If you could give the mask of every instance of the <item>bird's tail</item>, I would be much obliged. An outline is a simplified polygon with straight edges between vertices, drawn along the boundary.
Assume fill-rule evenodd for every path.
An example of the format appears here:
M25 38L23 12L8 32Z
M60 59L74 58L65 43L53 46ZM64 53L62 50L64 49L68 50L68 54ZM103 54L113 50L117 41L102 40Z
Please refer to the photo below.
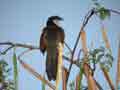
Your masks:
M48 78L50 81L53 80L55 81L57 76L57 69L58 65L57 67L58 63L58 52L57 48L55 49L51 48L53 49L49 51L48 49L48 51L46 61L46 71Z

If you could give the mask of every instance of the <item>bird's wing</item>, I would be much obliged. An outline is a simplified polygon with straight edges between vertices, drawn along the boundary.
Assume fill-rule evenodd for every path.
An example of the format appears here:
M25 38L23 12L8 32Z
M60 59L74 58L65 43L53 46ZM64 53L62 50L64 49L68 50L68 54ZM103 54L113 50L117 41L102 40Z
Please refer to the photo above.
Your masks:
M47 30L48 29L44 28L41 34L40 41L40 50L44 55L44 53L46 50L47 45L46 36Z

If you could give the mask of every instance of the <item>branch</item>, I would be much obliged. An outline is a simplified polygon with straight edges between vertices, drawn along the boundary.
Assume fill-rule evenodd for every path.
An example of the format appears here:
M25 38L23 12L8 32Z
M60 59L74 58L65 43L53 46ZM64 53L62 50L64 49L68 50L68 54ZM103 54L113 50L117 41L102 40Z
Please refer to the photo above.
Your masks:
M32 68L21 60L19 59L18 59L21 65L32 74L38 79L45 83L46 84L51 88L54 90L55 90L55 86L53 85L48 81L44 78Z
M94 14L94 12L95 14L94 9L92 9L86 14L88 15L86 15L81 28L76 41L74 46L71 58L71 63L69 67L69 70L67 78L67 83L68 81L69 75L72 67L74 54L76 50L77 46L78 45L81 34L81 31L83 31L89 20Z
M20 59L20 57L24 55L24 54L29 52L30 50L31 52L31 49L27 49L29 50L26 50L23 52L18 56L18 60L22 66L32 74L38 79L45 83L46 84L51 88L54 90L56 89L54 85L53 85L48 81L44 78L32 68L27 64Z
M5 54L10 50L15 47L27 48L28 50L29 51L25 51L21 53L19 57L20 57L31 50L35 50L33 49L38 50L39 50L39 47L31 45L23 44L19 43L7 42L0 42L0 45L8 45L9 47L5 50L1 52L0 53L1 54ZM64 60L69 61L67 62L71 62L69 58L69 57L63 55ZM66 42L65 45L70 51L71 53L72 50L71 49L67 44ZM77 61L72 62L75 64L76 62Z
M71 59L68 57L64 55L63 56L64 60L65 60L71 63ZM78 65L77 60L73 60L72 64L74 64L78 66L79 68L79 63Z
M86 63L83 64L84 73L87 79L88 86L88 90L97 90L97 87L94 79L90 70L90 66Z
M106 9L109 11L113 13L115 13L119 15L120 15L120 11L115 10L111 9Z
M11 48L15 47L19 47L32 49L39 49L39 47L30 45L17 43L9 42L0 42L0 45L9 45L13 47Z
M79 64L81 63L85 63L83 62L78 62L78 60L73 60L72 64L76 65L79 69ZM103 90L102 86L94 79L96 84L99 89L99 90ZM63 55L64 60L65 60L71 63L70 58L66 56ZM91 67L90 70L92 71ZM67 72L67 74L68 74L68 73Z
M18 59L20 63L24 68L27 69L29 72L32 73L36 78L38 78L39 80L42 80L44 82L45 81L46 84L50 87L52 88L55 89L55 86L52 85L50 82L48 82L47 80L45 80L45 78L42 77L40 74L37 73L37 72L35 72L35 70L34 70L31 67L29 67L30 66L25 63L19 58L22 57L24 54L28 53L30 51L34 50L34 49L37 50L38 49L39 50L39 48L35 46L32 46L32 45L20 44L20 43L12 43L12 42L0 42L0 45L10 45L10 47L8 47L8 49L5 50L5 53L7 53L9 50L11 50L13 47L22 47L22 48L29 48L23 52L18 56ZM71 62L71 59L68 57L67 56L63 55L64 60L65 60L73 64L75 64L79 68L79 63L78 60L74 60ZM101 86L96 81L97 85ZM11 48L10 47L11 47ZM10 49L9 48L10 48ZM81 62L82 63L82 62Z
M50 87L54 90L55 90L55 86L53 85L48 81L44 78L32 68L21 60L20 57L21 57L26 53L27 53L32 50L39 50L39 47L30 45L22 44L18 43L6 42L0 42L0 45L9 45L9 47L5 50L2 52L1 53L1 54L5 54L14 47L16 47L29 48L23 52L18 56L18 60L22 66L26 69L37 78L48 85Z
M15 47L27 48L28 49L23 52L18 56L18 61L19 59L20 64L22 64L22 66L35 76L40 80L41 80L47 84L49 84L47 85L53 89L55 89L55 86L54 86L39 74L36 72L34 71L36 70L34 70L28 65L21 60L20 57L22 57L22 56L30 51L35 50L39 50L39 47L31 45L17 43L9 42L0 42L0 45L4 45L5 47L5 45L10 46L8 48L1 52L0 53L1 54L5 54L10 50ZM68 43L65 43L66 48L67 47L70 52L72 52L71 48L66 44ZM68 57L66 57L62 56L66 59L65 60L69 61Z
M8 51L14 47L15 46L9 46L8 48L3 51L0 52L0 56L1 54L4 55L8 52Z
M1 52L0 53L1 54L5 54L14 47L20 47L24 48L33 49L38 50L36 49L40 50L41 49L37 46L30 45L18 43L8 42L0 42L0 45L8 45L9 47L5 50ZM72 50L65 41L65 45L70 52L72 52Z
M106 69L101 66L101 69L109 85L111 89L111 90L115 90L115 88L111 79Z
M72 50L66 42L64 42L65 46L67 47L71 54L72 54Z

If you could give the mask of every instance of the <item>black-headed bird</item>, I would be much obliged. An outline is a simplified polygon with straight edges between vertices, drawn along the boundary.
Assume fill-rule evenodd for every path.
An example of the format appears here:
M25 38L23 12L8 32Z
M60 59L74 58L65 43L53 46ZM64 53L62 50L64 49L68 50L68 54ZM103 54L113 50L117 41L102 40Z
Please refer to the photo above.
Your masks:
M46 59L46 70L47 76L49 80L49 81L54 80L56 80L57 75L58 59L58 45L60 42L63 46L64 45L64 41L65 35L64 31L61 26L60 28L60 26L59 24L60 24L59 22L64 19L60 18L62 17L56 16L52 16L48 18L46 25L46 27L44 27L40 38L40 49L43 54L44 54L46 50L47 54Z

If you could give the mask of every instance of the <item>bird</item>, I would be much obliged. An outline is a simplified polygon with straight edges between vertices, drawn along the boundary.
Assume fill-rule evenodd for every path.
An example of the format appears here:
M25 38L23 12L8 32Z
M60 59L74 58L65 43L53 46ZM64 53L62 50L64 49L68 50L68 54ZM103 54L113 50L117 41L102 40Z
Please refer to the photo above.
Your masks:
M47 76L49 81L53 80L54 82L56 79L57 75L58 59L58 52L59 54L58 49L58 44L61 43L64 47L65 34L64 30L60 25L60 21L63 21L63 18L59 16L52 16L48 17L48 19L46 23L46 25L43 29L40 37L40 50L44 56L45 51L47 53L46 56L46 70Z

